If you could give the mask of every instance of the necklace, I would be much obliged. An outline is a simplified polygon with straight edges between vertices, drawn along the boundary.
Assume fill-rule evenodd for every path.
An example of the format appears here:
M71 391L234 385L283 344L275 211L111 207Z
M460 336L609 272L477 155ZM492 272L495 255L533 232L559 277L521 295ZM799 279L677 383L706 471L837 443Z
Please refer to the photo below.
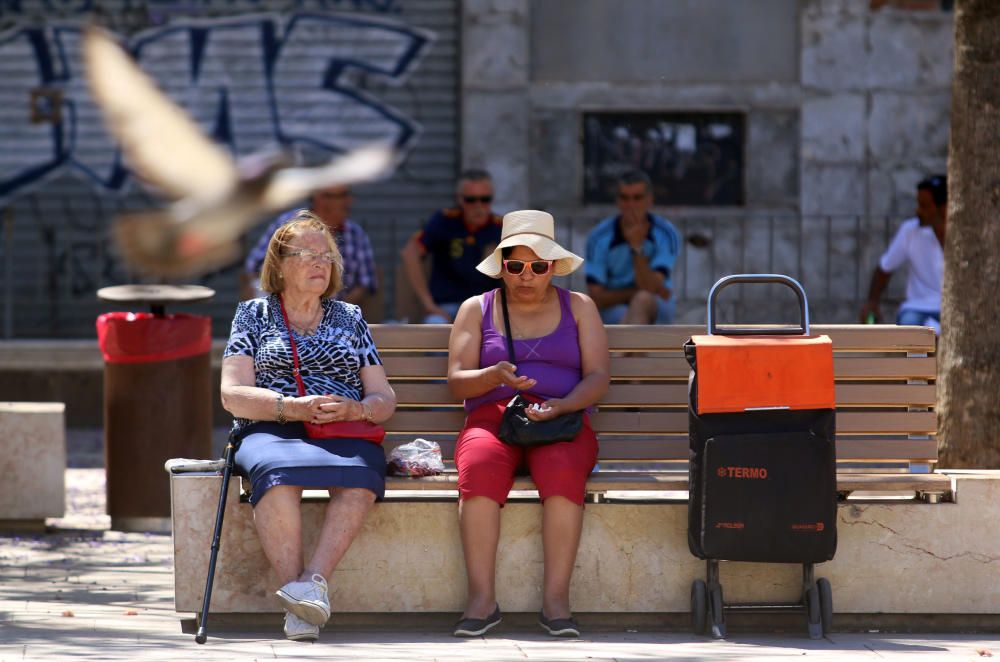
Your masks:
M315 334L322 317L323 310L321 305L317 311L311 317L309 322L303 325L296 324L289 319L289 325L294 332L301 336L310 336Z

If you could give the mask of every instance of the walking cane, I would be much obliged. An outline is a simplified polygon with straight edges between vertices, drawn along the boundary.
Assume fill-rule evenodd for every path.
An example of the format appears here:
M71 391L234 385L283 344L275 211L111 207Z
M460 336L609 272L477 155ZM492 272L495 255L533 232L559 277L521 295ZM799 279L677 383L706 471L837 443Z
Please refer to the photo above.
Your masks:
M235 441L231 432L225 449L224 460L223 477L212 543L201 614L195 640L199 644L203 644L207 641L206 627L217 560L224 515L227 499L229 482L233 471L235 453L241 442Z

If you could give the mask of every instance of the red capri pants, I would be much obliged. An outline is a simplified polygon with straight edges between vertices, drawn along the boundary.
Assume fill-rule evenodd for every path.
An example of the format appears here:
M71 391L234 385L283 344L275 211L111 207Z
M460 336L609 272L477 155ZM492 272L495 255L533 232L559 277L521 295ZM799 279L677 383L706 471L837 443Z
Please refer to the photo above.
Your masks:
M455 453L461 500L484 495L504 506L518 469L526 465L543 501L550 496L562 496L581 506L584 502L586 481L597 461L598 440L590 425L589 416L585 413L583 428L574 440L532 448L523 448L505 444L497 436L502 416L507 400L482 405L468 414L464 427L458 437Z

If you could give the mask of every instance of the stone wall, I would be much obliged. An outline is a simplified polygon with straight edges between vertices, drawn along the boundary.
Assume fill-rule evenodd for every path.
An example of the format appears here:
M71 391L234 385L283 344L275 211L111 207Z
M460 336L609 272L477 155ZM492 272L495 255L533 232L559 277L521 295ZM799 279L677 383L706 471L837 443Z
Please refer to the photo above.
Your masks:
M901 220L913 213L915 184L924 174L946 170L953 14L941 11L873 10L860 0L769 0L751 3L634 1L624 5L603 0L471 0L463 3L462 158L466 164L485 165L495 173L498 211L530 206L551 210L567 231L565 239L580 251L594 222L614 211L613 206L582 204L582 111L733 110L746 112L745 179L746 205L741 208L662 208L658 210L683 224L684 233L708 236L712 244L701 249L687 244L675 278L679 301L679 322L704 319L704 296L716 277L738 271L779 271L798 277L810 293L816 321L852 322L875 261ZM786 304L769 305L770 293L740 301L737 313L785 314ZM902 277L895 279L890 295L901 294Z

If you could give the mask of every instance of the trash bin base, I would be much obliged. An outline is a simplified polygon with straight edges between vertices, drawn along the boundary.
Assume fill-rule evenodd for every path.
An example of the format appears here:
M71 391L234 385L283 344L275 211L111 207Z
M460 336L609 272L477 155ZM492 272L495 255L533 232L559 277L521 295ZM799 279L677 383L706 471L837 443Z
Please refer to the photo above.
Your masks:
M104 376L105 398L105 465L107 477L107 512L113 520L159 518L168 521L171 513L169 475L162 469L166 460L179 457L209 458L211 454L213 395L210 357L208 353L174 361L126 364L106 364Z
M110 528L115 531L132 532L144 532L167 533L171 533L171 522L170 518L153 517L112 517Z

